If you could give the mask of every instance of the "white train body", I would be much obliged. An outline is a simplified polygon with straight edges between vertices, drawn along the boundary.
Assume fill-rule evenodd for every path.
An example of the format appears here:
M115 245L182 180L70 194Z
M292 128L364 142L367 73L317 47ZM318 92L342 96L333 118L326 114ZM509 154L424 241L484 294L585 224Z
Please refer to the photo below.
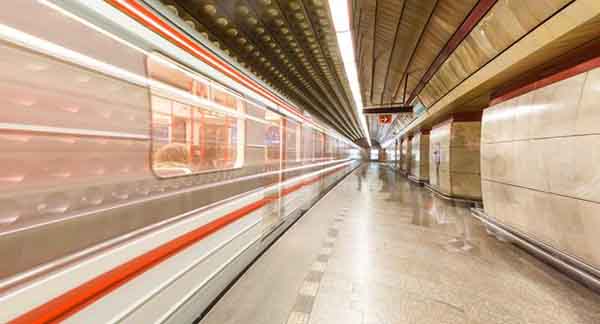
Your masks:
M192 32L174 18L168 22L162 14L134 0L39 1L25 0L8 3L0 13L0 241L0 322L18 323L185 323L194 321L224 288L266 247L329 188L357 166L355 145L299 112L292 105L235 66L221 59L218 52L200 44Z

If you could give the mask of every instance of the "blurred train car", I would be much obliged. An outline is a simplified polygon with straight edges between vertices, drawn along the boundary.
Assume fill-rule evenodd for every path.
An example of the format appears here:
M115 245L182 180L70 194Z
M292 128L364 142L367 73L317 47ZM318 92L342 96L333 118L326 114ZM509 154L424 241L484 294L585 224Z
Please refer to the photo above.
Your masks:
M14 1L0 12L0 234L0 322L41 323L61 321L77 323L191 323L250 262L336 182L358 165L355 145L301 113L289 103L237 67L221 59L218 52L202 45L189 28L175 17L130 0L48 1Z

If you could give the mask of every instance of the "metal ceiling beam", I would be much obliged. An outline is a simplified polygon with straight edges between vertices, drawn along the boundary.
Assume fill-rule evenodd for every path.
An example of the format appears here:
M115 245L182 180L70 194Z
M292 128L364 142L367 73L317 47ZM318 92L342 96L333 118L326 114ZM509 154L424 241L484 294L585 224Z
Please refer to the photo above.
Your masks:
M373 102L374 82L376 59L375 55L376 49L377 26L378 1L376 0L375 1L373 24L373 28L372 47L372 58L371 75L370 94L369 102ZM363 101L365 100L363 97Z
M408 113L412 113L413 109L413 106L409 105L397 105L393 106L382 107L372 108L364 108L363 111L364 114L391 114Z
M402 99L402 103L405 104L407 103L406 98L406 88L409 76L411 72L408 71L416 54L417 50L421 44L424 36L425 32L429 26L437 8L440 0L435 0L435 4L434 4L426 23L421 31L418 39L405 68L403 72L403 78L405 82L403 98ZM402 81L401 79L391 99L391 102L396 102L400 89L402 86Z
M408 98L407 102L411 102L418 95L439 69L442 65L479 22L497 2L497 0L479 0L475 6L459 27L438 54L436 58L422 77L418 84L413 90Z
M394 54L396 50L396 45L399 32L400 28L404 15L406 4L409 0L404 0L403 2L400 16L399 16L395 31L394 36L392 48L388 61L383 87L381 94L380 103L381 105L385 104L383 102L387 88L387 84L390 70L391 70L391 64L393 60Z

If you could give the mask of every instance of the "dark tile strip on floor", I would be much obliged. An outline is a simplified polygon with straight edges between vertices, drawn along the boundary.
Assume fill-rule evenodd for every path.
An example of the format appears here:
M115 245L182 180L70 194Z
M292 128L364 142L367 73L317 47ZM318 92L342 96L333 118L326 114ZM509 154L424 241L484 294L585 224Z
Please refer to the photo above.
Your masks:
M334 219L328 230L328 234L317 257L305 278L296 298L296 301L288 317L286 324L308 324L318 290L327 264L333 250L334 245L339 233L339 226L343 223L349 209L344 207Z

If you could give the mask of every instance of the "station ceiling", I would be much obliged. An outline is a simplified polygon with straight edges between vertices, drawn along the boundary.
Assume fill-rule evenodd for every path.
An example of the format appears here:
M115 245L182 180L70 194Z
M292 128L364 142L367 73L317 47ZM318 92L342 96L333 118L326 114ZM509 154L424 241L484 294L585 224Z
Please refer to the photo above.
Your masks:
M364 109L417 103L426 109L432 106L459 84L526 34L572 1L564 0L349 0L350 18L361 93ZM327 0L159 0L234 60L299 106L354 141L364 138L346 77ZM376 115L368 115L367 124L373 142L385 142L414 119L413 114L394 114L392 123L382 124Z
M359 80L364 108L412 104L427 110L437 103L455 88L481 68L492 61L508 48L573 1L569 0L352 0L352 28L357 55ZM398 114L392 124L382 124L373 116L368 117L367 122L372 137L382 143L392 138L416 117L411 114ZM464 109L482 109L487 103L485 96L490 94L480 93L481 97L465 105Z
M343 135L355 141L363 137L340 55L333 25L329 12L327 0L290 1L274 0L246 0L230 1L208 0L160 0L169 8L237 62L313 116L327 123Z

